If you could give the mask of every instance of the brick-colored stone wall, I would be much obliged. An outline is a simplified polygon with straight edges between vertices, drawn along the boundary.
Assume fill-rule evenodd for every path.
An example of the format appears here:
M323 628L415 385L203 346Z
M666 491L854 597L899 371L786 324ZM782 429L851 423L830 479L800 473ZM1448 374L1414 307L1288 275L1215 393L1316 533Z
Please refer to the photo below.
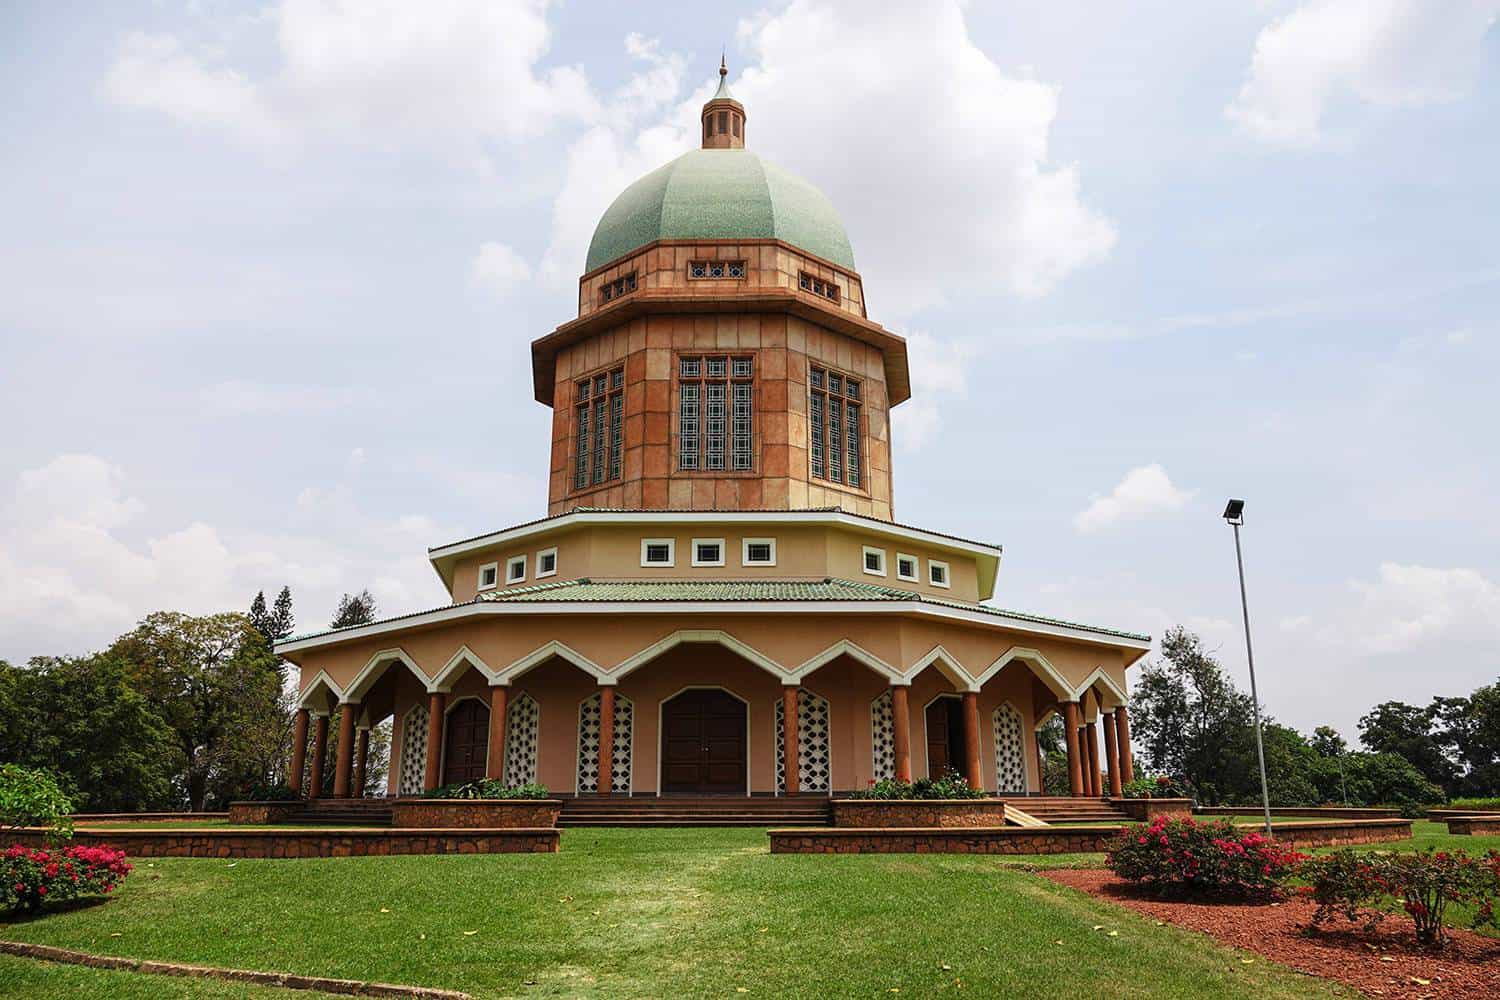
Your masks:
M834 827L873 828L990 828L1005 826L1005 801L1000 799L954 800L882 800L836 799L831 803Z
M993 827L958 829L872 829L836 828L769 831L771 853L943 853L1012 855L1029 854L1089 853L1104 851L1104 843L1117 831L1110 829L1060 828L1052 831L1036 828Z
M1465 809L1444 808L1440 809L1429 809L1426 813L1426 818L1439 822L1445 822L1449 819L1456 817L1462 817L1480 815L1493 815L1500 816L1500 810Z
M1367 820L1331 820L1316 822L1276 823L1273 816L1272 832L1276 840L1299 847L1354 846L1412 838L1412 821L1400 818Z
M1149 822L1162 815L1177 817L1191 816L1193 812L1193 804L1191 799L1184 798L1162 799L1143 799L1122 798L1110 800L1135 821Z
M392 826L398 829L421 828L474 829L543 828L556 826L562 803L557 799L534 800L481 800L412 798L395 800L392 804Z
M299 814L305 807L305 803L281 801L273 802L231 802L227 817L231 824L243 824L254 825L283 823Z
M1449 818L1446 822L1449 833L1455 835L1493 835L1500 834L1500 814L1461 816Z
M90 846L106 846L123 850L132 858L153 857L240 858L250 859L376 856L393 855L516 853L550 853L559 850L559 832L555 829L457 830L346 830L334 829L301 831L255 830L229 831L204 829L196 830L128 831L76 830L72 843ZM9 835L9 841L39 847L46 843L45 830L22 830Z
M1294 817L1340 819L1400 818L1400 810L1393 808L1374 808L1325 806L1321 807L1272 807L1273 822L1277 817ZM1209 816L1253 815L1260 812L1260 806L1218 806L1214 807L1198 807L1193 812L1198 815Z
M839 506L856 513L888 519L893 516L890 439L884 357L880 349L790 314L718 313L639 316L561 350L556 357L553 428L549 486L549 515L580 507L717 510L797 508ZM753 358L755 389L751 470L740 472L680 471L677 464L678 357L706 352ZM863 432L862 483L858 489L811 477L808 449L808 364L822 366L860 379ZM575 380L624 365L621 479L574 490L573 472L577 444Z

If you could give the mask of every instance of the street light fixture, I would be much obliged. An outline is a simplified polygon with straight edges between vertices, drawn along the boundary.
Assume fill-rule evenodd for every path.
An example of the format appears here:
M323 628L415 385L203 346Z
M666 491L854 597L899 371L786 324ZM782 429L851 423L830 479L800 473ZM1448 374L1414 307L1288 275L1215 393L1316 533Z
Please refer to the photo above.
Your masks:
M1254 668L1253 654L1239 530L1243 523L1244 500L1230 498L1222 516L1233 528L1249 669L1256 734L1256 742L1262 794L1265 828L1267 836L1271 836L1271 819L1268 786L1264 755L1261 715Z

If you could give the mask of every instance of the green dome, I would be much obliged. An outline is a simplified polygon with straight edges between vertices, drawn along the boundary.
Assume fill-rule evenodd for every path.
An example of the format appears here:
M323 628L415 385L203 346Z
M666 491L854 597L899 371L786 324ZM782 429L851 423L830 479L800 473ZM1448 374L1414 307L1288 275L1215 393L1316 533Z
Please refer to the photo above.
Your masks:
M662 239L778 239L849 270L855 270L852 248L840 218L827 197L809 183L744 149L698 149L687 153L637 180L619 195L600 220L589 247L585 271L591 271L649 243Z

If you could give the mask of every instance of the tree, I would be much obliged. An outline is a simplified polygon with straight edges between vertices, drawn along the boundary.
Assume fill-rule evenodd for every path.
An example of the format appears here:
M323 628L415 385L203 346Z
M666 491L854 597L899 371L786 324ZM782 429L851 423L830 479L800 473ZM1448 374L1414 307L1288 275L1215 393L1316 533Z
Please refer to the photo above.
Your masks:
M1378 753L1394 753L1406 759L1429 781L1451 792L1455 789L1458 769L1445 751L1442 739L1435 730L1436 712L1434 707L1422 708L1397 701L1389 701L1377 705L1358 721L1361 743L1370 751Z
M208 801L224 802L274 778L286 743L287 716L277 664L263 637L246 616L232 612L197 618L169 611L149 615L136 629L117 640L108 652L124 664L130 682L154 706L174 735L180 793L192 810L202 810Z
M25 669L0 662L0 759L47 769L57 776L80 809L99 812L132 811L167 808L171 805L175 755L172 733L150 702L130 685L124 663L106 654L77 658L34 658Z
M374 598L366 588L356 595L344 594L339 602L336 613L330 624L330 628L343 628L366 624L375 621L377 612Z
M1500 682L1476 689L1468 698L1435 698L1428 710L1437 723L1436 735L1439 742L1457 761L1460 769L1451 792L1476 796L1500 796Z
M273 646L277 642L291 635L295 621L292 609L292 600L289 587L284 586L277 597L273 608L268 611L263 591L258 591L251 604L248 617L251 623L264 638L268 646Z
M1238 691L1198 636L1179 626L1169 629L1162 639L1162 659L1148 664L1136 681L1132 703L1132 727L1151 770L1188 780L1206 802L1249 801L1259 795L1250 697Z
M1347 743L1339 733L1331 727L1324 725L1316 728L1313 736L1309 742L1313 750L1320 756L1327 758L1337 758L1343 756L1348 750Z

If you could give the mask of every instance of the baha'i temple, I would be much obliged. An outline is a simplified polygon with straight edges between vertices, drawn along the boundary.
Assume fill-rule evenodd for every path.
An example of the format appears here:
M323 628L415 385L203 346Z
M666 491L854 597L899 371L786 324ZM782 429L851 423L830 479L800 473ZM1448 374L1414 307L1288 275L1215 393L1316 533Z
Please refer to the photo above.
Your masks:
M531 344L535 399L553 409L547 516L431 549L428 558L451 595L443 607L278 643L277 652L301 668L291 785L317 797L327 739L336 738L334 798L361 792L369 728L393 716L389 797L481 778L542 783L558 796L828 796L890 777L909 780L956 769L972 784L1010 797L1043 792L1037 729L1056 712L1064 718L1072 795L1116 795L1132 773L1125 673L1151 646L1148 636L992 607L1002 548L895 520L889 411L911 397L906 341L868 318L861 278L840 217L820 190L745 149L747 113L723 83L702 110L702 145L641 178L618 196L597 225L578 287L577 316Z

